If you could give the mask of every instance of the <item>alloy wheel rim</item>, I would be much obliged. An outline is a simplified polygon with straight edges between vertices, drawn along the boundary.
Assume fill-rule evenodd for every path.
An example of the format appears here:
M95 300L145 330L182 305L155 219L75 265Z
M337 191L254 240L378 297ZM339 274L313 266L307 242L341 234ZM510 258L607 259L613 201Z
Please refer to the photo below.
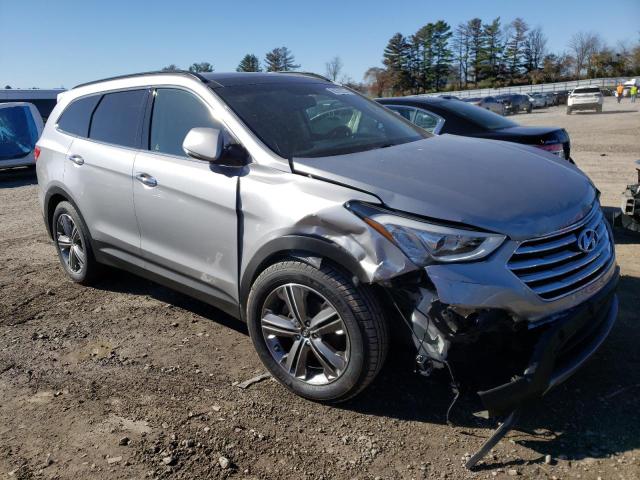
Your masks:
M82 271L86 262L85 250L81 234L70 215L66 214L61 214L58 218L56 225L56 242L65 265L72 273L78 273Z
M271 355L276 362L287 374L312 385L324 385L334 382L344 373L349 362L350 346L350 339L343 320L333 305L322 295L314 289L300 284L289 283L278 287L270 293L265 301L261 316L261 327L264 340Z

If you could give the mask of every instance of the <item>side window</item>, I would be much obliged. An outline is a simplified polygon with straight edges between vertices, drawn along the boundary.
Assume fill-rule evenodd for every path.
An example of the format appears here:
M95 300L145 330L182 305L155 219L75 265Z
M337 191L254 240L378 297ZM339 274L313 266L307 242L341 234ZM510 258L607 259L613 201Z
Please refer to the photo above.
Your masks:
M89 138L99 141L134 148L138 147L138 131L147 94L147 90L132 90L105 94L94 112L90 127Z
M411 107L392 105L387 105L387 107L399 114L407 120L413 122L413 118L416 109Z
M414 123L418 126L432 133L437 133L436 130L438 126L441 119L437 116L423 110L417 110L415 116Z
M190 129L199 127L222 128L222 126L214 120L205 104L194 95L184 90L165 88L160 88L156 90L151 120L149 140L149 150L179 156L187 156L182 149L182 143Z
M76 100L70 103L64 111L58 120L57 125L59 129L70 134L82 137L88 137L90 120L92 114L102 95L94 95Z

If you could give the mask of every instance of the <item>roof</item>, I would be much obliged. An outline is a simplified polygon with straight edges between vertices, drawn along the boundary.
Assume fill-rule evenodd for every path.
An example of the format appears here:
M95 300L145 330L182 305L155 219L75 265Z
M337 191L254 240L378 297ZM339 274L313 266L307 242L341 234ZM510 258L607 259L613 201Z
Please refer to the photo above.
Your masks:
M143 72L117 76L93 81L77 85L72 88L77 88L112 80L140 77L162 75L172 75L189 76L197 79L209 85L213 88L217 88L238 85L273 83L281 83L286 80L287 82L304 83L331 82L327 79L318 74L303 72L270 72L266 73L260 72L213 72L199 73L181 70L175 71L159 71Z
M319 75L311 73L301 72L230 72L224 73L212 72L210 73L202 73L201 75L210 82L215 83L223 87L241 85L275 83L289 82L294 83L307 83L328 82L329 80Z
M388 97L375 99L380 101L389 102L418 103L437 105L443 104L452 100L443 98L438 97L426 96L410 95L412 96L394 97Z

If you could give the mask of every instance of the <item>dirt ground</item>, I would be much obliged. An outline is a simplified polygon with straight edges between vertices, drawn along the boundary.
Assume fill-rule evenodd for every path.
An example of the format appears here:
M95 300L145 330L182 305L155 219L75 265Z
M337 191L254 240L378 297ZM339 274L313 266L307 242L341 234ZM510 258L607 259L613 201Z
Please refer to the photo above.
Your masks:
M321 406L295 396L269 379L242 390L236 384L264 372L242 324L208 306L128 274L114 273L96 288L79 287L65 278L45 229L37 203L35 177L25 172L0 173L0 478L122 479L149 478L373 479L410 478L505 478L519 475L526 478L640 479L640 239L616 234L618 260L622 270L619 319L608 341L584 369L534 407L475 473L464 470L464 457L479 447L496 423L468 415L469 401L464 398L455 405L451 418L456 426L447 426L444 413L453 395L442 377L425 379L414 374L404 355L393 355L372 387L349 403L335 407ZM568 117L560 106L514 117L525 125L563 125L571 134L574 160L595 180L606 206L618 206L622 189L634 180L633 160L640 158L640 103L618 105L608 98L603 114L577 113Z

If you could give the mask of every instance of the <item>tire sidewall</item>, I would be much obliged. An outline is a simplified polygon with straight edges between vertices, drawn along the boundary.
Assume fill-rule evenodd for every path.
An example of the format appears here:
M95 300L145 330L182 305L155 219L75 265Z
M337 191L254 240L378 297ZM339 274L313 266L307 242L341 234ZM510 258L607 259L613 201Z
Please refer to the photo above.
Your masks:
M274 377L296 394L312 400L329 402L338 401L343 397L348 397L353 390L357 389L364 372L367 355L363 332L356 316L346 299L340 293L338 284L322 272L308 265L305 270L293 267L275 270L268 269L259 276L251 290L247 304L247 320L249 333L255 348L263 363ZM349 336L350 354L346 369L338 379L326 385L311 385L291 376L278 365L271 355L262 334L260 322L263 305L268 295L275 289L287 283L297 283L313 289L325 297L341 315Z
M89 277L89 272L92 266L91 264L92 254L90 242L83 223L75 208L69 202L62 202L57 205L52 218L52 229L54 244L62 267L67 275L74 281L80 283L87 281ZM62 255L61 250L58 244L57 235L57 225L58 219L62 214L66 214L71 217L82 238L85 255L85 263L80 272L74 272L69 269Z

